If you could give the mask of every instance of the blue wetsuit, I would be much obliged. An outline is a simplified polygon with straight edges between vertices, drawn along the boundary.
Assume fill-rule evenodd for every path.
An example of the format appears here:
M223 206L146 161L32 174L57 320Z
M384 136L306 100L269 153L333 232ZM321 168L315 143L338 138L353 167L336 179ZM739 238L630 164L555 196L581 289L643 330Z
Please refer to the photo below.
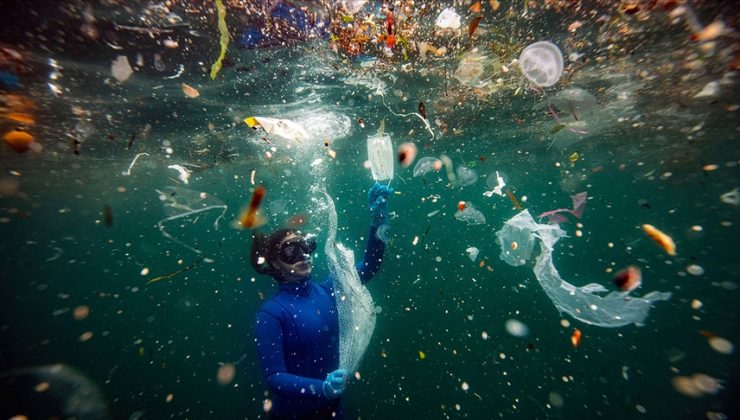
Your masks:
M255 337L263 376L273 396L273 405L269 416L274 419L293 418L313 418L342 419L343 415L339 398L331 400L324 396L322 387L327 374L339 368L339 338L338 317L333 287L333 279L330 275L325 282L319 283L310 282L310 278L299 284L279 284L279 292L263 304L256 318ZM363 285L379 271L384 252L384 243L376 237L377 228L371 227L363 260L356 266Z

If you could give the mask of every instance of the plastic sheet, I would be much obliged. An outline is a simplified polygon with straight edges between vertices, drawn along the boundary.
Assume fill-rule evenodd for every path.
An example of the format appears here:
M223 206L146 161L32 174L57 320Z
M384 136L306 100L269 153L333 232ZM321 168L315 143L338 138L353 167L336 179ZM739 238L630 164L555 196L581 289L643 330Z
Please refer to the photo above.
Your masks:
M470 225L486 224L485 216L470 203L467 203L465 208L456 212L454 216L456 219L465 222Z
M496 233L498 243L502 250L500 258L509 265L518 266L525 264L532 254L535 242L539 242L540 252L534 267L534 274L542 287L557 309L585 323L603 327L613 328L631 324L643 326L653 302L667 300L672 296L669 292L651 292L642 297L631 296L629 292L613 291L603 296L596 294L608 291L602 285L594 283L579 287L574 286L561 278L554 264L552 254L554 244L567 234L557 225L537 224L528 211L524 210L506 222L502 229Z
M322 184L318 188L325 198L328 216L328 234L325 250L333 282L339 321L339 368L345 370L351 374L357 370L371 339L376 324L376 313L372 297L367 289L360 280L355 264L355 260L352 251L336 241L337 225L337 215L333 200L326 192Z
M437 170L441 169L442 163L440 160L434 157L423 157L418 160L413 170L413 176L415 177L422 176L429 172L433 170Z

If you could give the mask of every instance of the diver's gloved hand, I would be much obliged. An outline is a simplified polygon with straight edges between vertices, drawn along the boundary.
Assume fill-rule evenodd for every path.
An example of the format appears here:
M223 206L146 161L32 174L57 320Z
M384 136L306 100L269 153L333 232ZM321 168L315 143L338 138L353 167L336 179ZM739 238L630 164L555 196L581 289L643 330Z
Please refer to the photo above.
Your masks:
M388 196L394 192L393 189L385 185L375 182L368 192L368 203L372 219L372 226L377 227L385 223L389 215L388 208Z
M328 399L335 399L339 397L344 391L346 387L346 371L342 369L338 369L328 374L326 379L323 384L323 392L324 396Z

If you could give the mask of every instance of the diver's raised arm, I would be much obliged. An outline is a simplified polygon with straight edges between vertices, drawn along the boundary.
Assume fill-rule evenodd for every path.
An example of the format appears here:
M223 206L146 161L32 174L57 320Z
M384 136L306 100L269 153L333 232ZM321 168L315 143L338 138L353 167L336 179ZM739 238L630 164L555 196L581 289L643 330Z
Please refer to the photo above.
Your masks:
M363 259L357 264L357 268L360 279L364 283L368 282L377 272L380 268L385 250L385 243L377 236L378 228L387 222L389 214L388 209L388 198L395 191L391 188L376 182L375 182L368 192L368 204L371 215L371 221L366 248Z

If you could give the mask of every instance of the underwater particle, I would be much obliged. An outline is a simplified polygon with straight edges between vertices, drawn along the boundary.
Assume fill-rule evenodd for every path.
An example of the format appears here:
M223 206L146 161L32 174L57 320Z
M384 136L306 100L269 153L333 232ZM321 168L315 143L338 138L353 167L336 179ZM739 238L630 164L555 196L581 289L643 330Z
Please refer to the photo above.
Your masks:
M46 392L48 389L49 391L50 386L49 382L45 381L39 383L34 386L34 391L41 393L42 392Z
M200 95L199 91L195 88L185 83L181 83L181 88L186 97L191 98L196 98L200 96Z
M638 403L635 407L637 411L643 414L647 412L646 411L645 407L639 404Z
M265 413L269 412L272 408L273 405L272 400L268 399L265 399L263 402L263 409Z
M178 177L183 183L188 184L188 182L191 172L186 168L180 165L169 165L168 168L171 169L178 171L179 174Z
M145 276L149 274L150 270L147 266L140 271L140 275Z
M90 311L89 309L90 308L85 305L81 305L74 308L73 313L73 318L78 321L86 319L89 315Z
M703 227L699 225L695 225L691 227L691 230L695 232L699 232L703 231Z
M463 382L461 385L461 389L464 391L468 391L469 389L469 384L467 382Z
M103 216L104 226L108 227L112 227L113 225L113 215L111 206L106 204L107 205L103 205L102 212Z
M505 328L508 333L513 336L520 337L526 337L529 333L529 329L527 325L518 320L512 318L505 322Z
M133 70L126 55L120 55L112 62L111 67L111 73L116 80L120 83L125 81L133 74Z
M709 337L708 342L711 348L719 353L724 354L732 354L734 351L734 344L725 338L716 336L711 336L713 337Z
M512 250L517 250L518 248L518 243L516 241L512 241L510 246Z
M690 378L696 388L702 392L708 394L716 394L722 387L717 379L702 373L698 373L691 376Z
M435 261L439 263L439 262L443 261L442 260L441 256L437 256L436 258L435 256Z
M469 257L471 261L475 262L479 253L479 252L478 248L474 247L468 247L465 251L467 252Z
M700 265L695 264L691 264L686 267L686 271L690 274L694 276L699 276L703 275L705 271L704 270Z
M28 133L24 131L18 130L11 130L4 135L3 138L4 143L10 147L15 151L19 153L25 152L32 148L34 140L33 136Z
M568 158L571 163L574 164L578 161L580 157L580 153L578 151L574 151Z
M482 331L481 336L482 339L484 340L488 340L489 336L487 332L486 331Z
M672 378L671 382L674 388L677 391L685 396L694 397L694 398L699 397L703 394L702 392L689 377L683 376L677 376Z
M641 271L639 267L635 266L628 266L628 267L619 271L614 275L613 280L614 284L620 289L628 292L633 290L641 285L642 277Z
M716 412L710 411L705 413L708 420L727 420L728 416L725 414L721 412Z
M737 187L731 191L725 193L720 196L720 200L724 203L734 205L740 205L740 187Z
M675 256L676 254L676 246L672 238L652 225L648 224L643 224L642 228L648 236L662 248L665 250L668 255Z
M695 310L696 310L700 309L703 305L703 304L700 300L694 299L691 302L691 308Z
M426 356L426 355L423 351L419 350L418 353L419 360L425 360Z
M167 394L166 398L166 402L169 403L173 400L174 396L173 393L168 393L170 394Z
M706 164L708 165L704 165L702 168L703 171L708 172L716 170L719 168L719 165L715 164Z
M361 380L361 375L359 371L355 371L355 372L354 376L357 381Z
M563 328L568 328L570 326L570 322L566 319L561 319L560 323Z
M570 339L572 344L574 348L577 348L580 344L582 339L582 335L581 331L577 328L574 328L574 330L572 334Z
M85 342L90 340L93 336L93 332L89 331L85 332L80 336L78 340L81 342Z
M563 398L559 393L555 391L551 391L548 395L548 400L550 404L554 407L558 408L562 407L564 403L564 399Z
M235 376L236 370L234 364L230 363L225 363L219 367L217 373L217 379L218 383L222 385L226 385L232 382Z

